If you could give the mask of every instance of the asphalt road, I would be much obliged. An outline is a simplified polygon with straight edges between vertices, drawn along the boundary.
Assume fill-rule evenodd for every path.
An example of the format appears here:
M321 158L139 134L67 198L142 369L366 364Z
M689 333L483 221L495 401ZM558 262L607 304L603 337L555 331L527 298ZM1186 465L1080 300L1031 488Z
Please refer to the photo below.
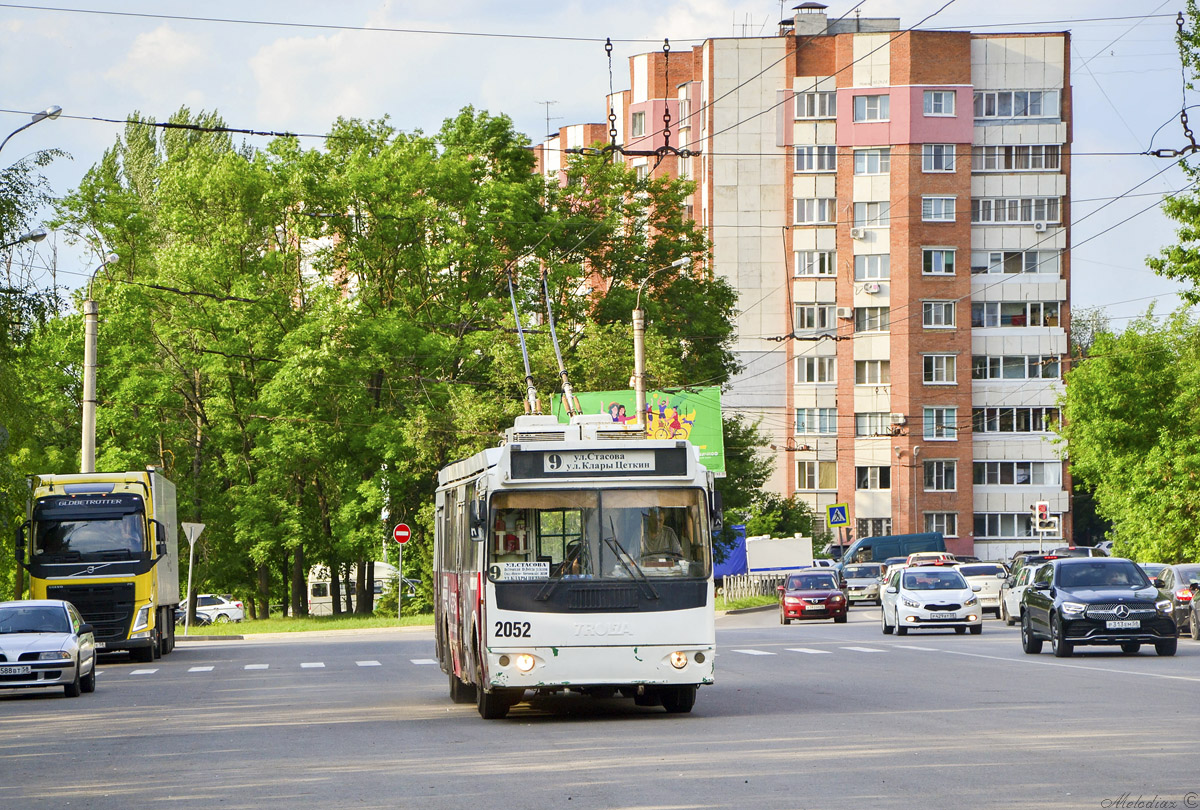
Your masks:
M57 692L0 692L0 808L429 808L852 808L1200 808L1200 779L1195 742L1200 710L1200 645L1184 637L1175 658L1085 649L1069 660L1022 654L1016 629L988 619L982 636L913 633L904 638L881 635L875 608L854 608L850 623L810 622L781 626L773 611L719 618L717 684L701 689L693 714L680 716L623 701L560 696L520 705L504 721L483 721L471 706L451 704L428 630L413 629L181 643L175 653L150 665L103 660L96 693L69 700Z

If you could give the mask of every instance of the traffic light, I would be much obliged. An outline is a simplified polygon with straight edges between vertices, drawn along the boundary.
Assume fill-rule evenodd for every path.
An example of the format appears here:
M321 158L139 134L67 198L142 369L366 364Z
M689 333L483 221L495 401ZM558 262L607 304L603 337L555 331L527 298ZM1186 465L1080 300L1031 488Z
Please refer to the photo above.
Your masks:
M1036 531L1051 531L1053 526L1049 510L1049 503L1046 501L1039 501L1034 504L1033 527Z

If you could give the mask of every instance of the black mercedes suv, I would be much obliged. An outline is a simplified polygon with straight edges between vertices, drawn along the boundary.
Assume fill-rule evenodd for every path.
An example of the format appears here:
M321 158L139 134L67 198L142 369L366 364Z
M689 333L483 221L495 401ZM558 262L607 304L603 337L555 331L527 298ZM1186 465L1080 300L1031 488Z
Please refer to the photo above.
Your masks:
M1139 566L1127 559L1092 557L1072 557L1053 560L1040 569L1021 599L1021 638L1024 651L1029 654L1040 653L1044 639L1049 640L1056 657L1070 657L1076 645L1118 645L1125 654L1136 654L1143 643L1153 643L1158 655L1175 655L1177 647L1177 631L1170 600L1164 599Z

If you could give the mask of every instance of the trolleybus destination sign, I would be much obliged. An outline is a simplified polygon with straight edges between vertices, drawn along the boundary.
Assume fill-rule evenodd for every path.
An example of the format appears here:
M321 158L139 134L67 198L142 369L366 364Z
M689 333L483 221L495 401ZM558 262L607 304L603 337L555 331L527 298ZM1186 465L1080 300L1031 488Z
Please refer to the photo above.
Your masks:
M625 476L629 475L670 476L685 475L687 471L686 452L681 448L636 449L614 447L612 448L568 450L562 449L531 451L514 451L512 455L512 473L515 479Z

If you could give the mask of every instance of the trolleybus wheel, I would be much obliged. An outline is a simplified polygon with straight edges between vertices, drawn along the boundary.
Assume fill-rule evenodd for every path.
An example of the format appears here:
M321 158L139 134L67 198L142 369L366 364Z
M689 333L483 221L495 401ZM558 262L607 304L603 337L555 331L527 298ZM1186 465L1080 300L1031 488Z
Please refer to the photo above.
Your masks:
M475 689L475 685L465 683L454 674L450 672L449 679L449 686L450 696L453 702L457 704L468 704L476 701Z
M482 719L502 719L506 717L510 708L518 702L523 694L523 690L496 688L489 692L480 685L476 685L477 707Z
M664 708L668 713L690 713L694 705L698 686L693 685L688 686L666 687L661 690L661 701Z

